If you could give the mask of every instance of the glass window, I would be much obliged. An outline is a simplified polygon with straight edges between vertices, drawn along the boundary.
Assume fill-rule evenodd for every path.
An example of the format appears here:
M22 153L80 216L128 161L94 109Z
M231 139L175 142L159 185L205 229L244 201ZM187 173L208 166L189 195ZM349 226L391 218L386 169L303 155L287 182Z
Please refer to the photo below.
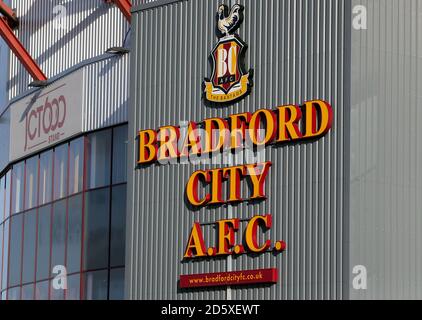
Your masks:
M50 249L50 237L51 205L40 207L38 214L38 227L37 250L37 280L43 280L49 278L49 271Z
M7 288L7 284L8 264L8 254L9 234L9 221L4 222L3 232L4 246L3 265L2 284L1 290L2 289L3 290Z
M111 237L111 266L123 266L125 263L125 233L126 211L126 185L121 185L112 188L112 206Z
M34 284L30 284L22 287L22 300L33 300L34 296Z
M4 221L5 217L4 213L5 205L5 177L2 177L0 180L0 223L2 223Z
M64 198L67 194L67 183L68 181L67 176L68 154L68 145L66 144L59 147L54 150L54 200Z
M110 272L110 286L109 299L112 300L123 300L124 298L124 268L120 268L118 269L112 269Z
M116 184L126 182L127 178L127 162L126 164L127 156L128 130L128 126L121 126L114 129L113 134L113 167L112 171L113 182L111 183Z
M53 285L53 280L51 280L50 283L50 300L64 300L64 289L55 289Z
M65 266L65 251L66 229L66 199L58 202L54 203L53 207L52 230L52 253L51 270L58 265ZM51 276L55 276L53 273Z
M48 300L48 281L42 281L44 282L39 282L36 284L35 291L35 299L38 300Z
M22 235L23 219L23 215L22 214L11 217L11 226L10 233L11 237L10 244L10 251L9 255L10 259L9 264L9 287L12 286L20 285L21 281L21 266L22 244Z
M24 217L24 235L23 258L23 278L22 283L24 284L34 282L35 262L36 226L36 220L37 218L35 209L26 213Z
M105 186L110 184L110 173L111 151L111 130L107 130L95 133L88 136L88 142L87 148L88 152L87 159L87 187L90 189Z
M2 288L2 274L1 276L3 257L3 230L4 226L2 225L0 225L0 292Z
M20 300L20 294L21 292L20 287L16 287L8 290L8 300Z
M67 269L68 273L80 272L81 249L82 233L82 195L76 195L76 196L69 198L68 207L68 227L67 250Z
M10 187L11 179L11 171L9 170L5 177L6 178L5 181L5 219L7 219L10 215L10 199L11 185Z
M101 271L91 272L84 274L85 279L84 280L85 292L84 296L86 300L107 300L108 274L108 270L103 270Z
M52 182L53 174L52 176L53 160L53 151L49 151L41 154L40 158L39 191L39 205L42 205L51 202L52 192Z
M75 274L77 275L72 275L68 277L66 295L66 300L79 300L80 298L80 274Z
M1 300L5 301L7 298L7 291L3 291L1 294Z
M31 209L37 205L37 200L38 178L38 156L30 159L26 161L26 170L25 174L26 178L25 193L25 209Z
M86 195L85 204L84 245L84 270L89 270L105 268L108 266L109 220L109 188L88 192Z
M12 186L13 190L12 195L12 214L17 213L22 211L23 209L24 179L24 164L23 162L13 166L12 175Z
M83 187L83 172L84 150L84 138L80 138L70 143L69 166L69 195L81 192Z

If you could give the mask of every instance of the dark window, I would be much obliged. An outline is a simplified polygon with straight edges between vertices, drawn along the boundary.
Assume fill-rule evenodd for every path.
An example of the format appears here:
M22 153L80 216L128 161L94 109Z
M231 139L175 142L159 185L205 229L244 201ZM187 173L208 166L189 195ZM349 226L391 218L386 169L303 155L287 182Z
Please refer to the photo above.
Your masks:
M11 236L10 245L10 250L9 273L9 287L14 287L12 286L20 285L21 275L21 269L22 239L23 215L22 214L11 217L11 228L10 232Z
M112 170L113 182L111 183L116 184L126 182L127 178L127 165L126 161L127 157L127 149L128 131L127 126L122 126L114 129L113 134L113 166Z
M34 284L30 284L22 287L22 300L33 300L34 296Z
M50 283L50 300L63 300L64 298L64 289L55 289L53 284L55 280L51 280Z
M68 273L74 273L80 270L82 232L82 195L76 195L76 196L69 198L68 209L68 229L67 252L67 269Z
M26 183L25 188L25 209L31 209L37 206L38 179L38 156L30 159L26 161L26 170L25 174L26 178L25 179Z
M53 209L52 232L52 252L51 271L56 266L60 265L64 266L65 262L65 250L66 228L66 200L62 200L53 204ZM55 276L53 273L49 276Z
M111 269L110 274L110 290L109 299L112 300L123 300L124 298L124 272L125 274L124 268L120 268L118 269Z
M72 275L68 277L67 282L66 299L69 300L79 300L80 298L80 274L75 274L77 275Z
M20 295L21 291L20 287L15 287L8 290L8 300L20 300Z
M2 288L2 275L1 273L3 261L3 231L4 227L3 224L0 224L0 292Z
M42 281L44 282L39 282L36 284L35 291L35 299L38 300L48 300L48 281Z
M40 155L40 162L39 185L39 205L42 205L51 202L52 192L52 180L53 174L52 176L53 160L53 151L48 151Z
M50 249L50 243L51 209L51 205L40 207L38 215L38 237L37 246L38 244L37 253L37 280L43 280L49 278L49 271Z
M85 211L84 252L84 270L89 270L107 268L108 263L109 225L109 188L97 190L86 193L85 205L86 213Z
M26 213L24 217L24 229L23 264L23 277L22 282L23 284L34 282L35 262L35 255L36 233L36 210L33 210Z
M116 266L123 266L125 263L125 232L126 210L126 185L121 185L112 188L112 206L111 237L111 267Z
M5 177L2 177L0 180L0 223L2 223L4 221L5 217L4 213L5 201ZM0 266L1 268L1 264Z
M10 199L11 185L10 187L11 181L11 171L10 171L6 174L5 185L5 217L3 218L7 219L10 215Z
M111 130L107 130L95 133L88 136L88 143L87 147L88 151L87 160L87 185L89 189L105 186L110 184L110 180L111 144Z
M63 198L63 197L67 196L67 183L68 181L67 176L68 154L68 145L66 144L59 147L54 150L54 200Z
M24 180L24 164L23 162L13 166L12 177L12 187L13 191L12 194L12 213L17 213L22 211L23 210Z
M125 241L127 158L127 126L123 126L96 132L87 136L79 138L16 164L0 180L0 272L0 284L1 298L32 300L30 299L78 300L82 291L84 299L124 299L124 272L125 254ZM54 266L66 266L67 278L67 290L52 288L55 279Z
M82 191L83 186L83 172L84 150L84 138L82 137L70 143L69 160L69 196Z
M9 220L4 223L3 230L4 247L3 264L2 284L2 285L1 289L3 290L7 288L7 284L8 264L8 254L9 234Z
M87 300L107 300L107 290L108 274L107 270L91 272L84 274L85 298Z

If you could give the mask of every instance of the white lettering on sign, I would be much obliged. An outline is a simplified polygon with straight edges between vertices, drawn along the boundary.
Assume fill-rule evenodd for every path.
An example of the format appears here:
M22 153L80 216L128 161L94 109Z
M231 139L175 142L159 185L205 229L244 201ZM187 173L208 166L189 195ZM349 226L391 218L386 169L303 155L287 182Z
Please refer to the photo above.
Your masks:
M76 73L64 78L52 85L47 87L31 96L23 99L17 102L11 106L11 131L10 162L45 148L50 147L82 131L82 77L80 71Z

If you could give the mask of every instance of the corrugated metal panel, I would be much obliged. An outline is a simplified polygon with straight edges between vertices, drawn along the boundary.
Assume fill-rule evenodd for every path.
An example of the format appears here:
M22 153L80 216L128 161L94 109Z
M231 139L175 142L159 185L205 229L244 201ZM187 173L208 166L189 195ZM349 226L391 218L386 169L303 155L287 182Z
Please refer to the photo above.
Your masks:
M38 63L46 75L50 78L85 60L102 54L107 49L114 46L121 46L130 26L118 8L101 0L76 0L64 2L60 0L41 1L37 0L11 0L11 7L16 8L18 17L20 21L20 26L15 32L25 47ZM27 90L27 86L33 80L19 62L15 56L11 56L10 69L9 100ZM63 20L58 19L63 16Z
M367 290L355 290L350 287L350 297L356 299L422 299L422 238L421 234L422 224L421 210L422 206L422 173L421 166L422 158L421 129L422 115L420 108L422 100L422 0L399 1L365 0L353 1L353 5L365 5L368 13L368 30L352 31L352 72L351 151L351 179L350 210L351 226L350 269L357 265L363 265L367 268L368 276Z
M126 283L127 297L133 299L270 299L306 299L343 298L343 260L347 252L343 241L344 205L345 197L343 193L344 164L349 153L344 144L348 102L344 102L345 19L349 16L347 1L333 0L306 1L290 0L264 0L218 1L189 0L135 13L133 19L131 95L131 109L129 131L131 136L129 164ZM335 118L332 132L318 142L266 149L266 159L273 162L266 188L270 198L259 204L254 204L202 209L196 212L190 211L184 202L184 187L193 171L210 166L179 165L153 166L133 171L136 163L135 138L139 129L156 128L186 120L200 121L209 117L226 117L230 114L267 108L289 103L299 103L318 97L331 102L334 108ZM254 84L251 96L231 107L214 109L205 107L201 99L201 82L209 73L208 56L217 40L214 34L215 13L219 3L233 4L237 2L246 5L245 20L239 34L249 45L245 64L255 69ZM288 251L275 257L269 253L257 258L245 256L232 260L217 260L182 263L183 250L194 221L211 222L229 216L245 218L272 212L274 219L273 235L287 241ZM271 287L236 289L216 289L185 292L179 291L177 280L180 274L249 269L278 266L280 273L280 283Z
M83 131L90 131L117 124L122 123L127 121L128 92L129 88L128 79L129 55L124 55L105 60L88 66L84 68L84 98L83 102L84 106L84 114Z
M133 0L132 2L132 6L136 6L140 4L145 4L153 2L157 2L159 0Z

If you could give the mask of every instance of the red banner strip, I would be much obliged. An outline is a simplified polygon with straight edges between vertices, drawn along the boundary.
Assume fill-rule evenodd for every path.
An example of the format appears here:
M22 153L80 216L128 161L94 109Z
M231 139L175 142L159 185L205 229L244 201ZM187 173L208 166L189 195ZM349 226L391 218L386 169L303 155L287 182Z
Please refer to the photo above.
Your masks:
M190 275L180 275L180 288L193 288L206 287L227 286L248 285L252 284L277 283L278 279L278 271L275 267L271 269L263 269L242 271L230 272L225 272Z

